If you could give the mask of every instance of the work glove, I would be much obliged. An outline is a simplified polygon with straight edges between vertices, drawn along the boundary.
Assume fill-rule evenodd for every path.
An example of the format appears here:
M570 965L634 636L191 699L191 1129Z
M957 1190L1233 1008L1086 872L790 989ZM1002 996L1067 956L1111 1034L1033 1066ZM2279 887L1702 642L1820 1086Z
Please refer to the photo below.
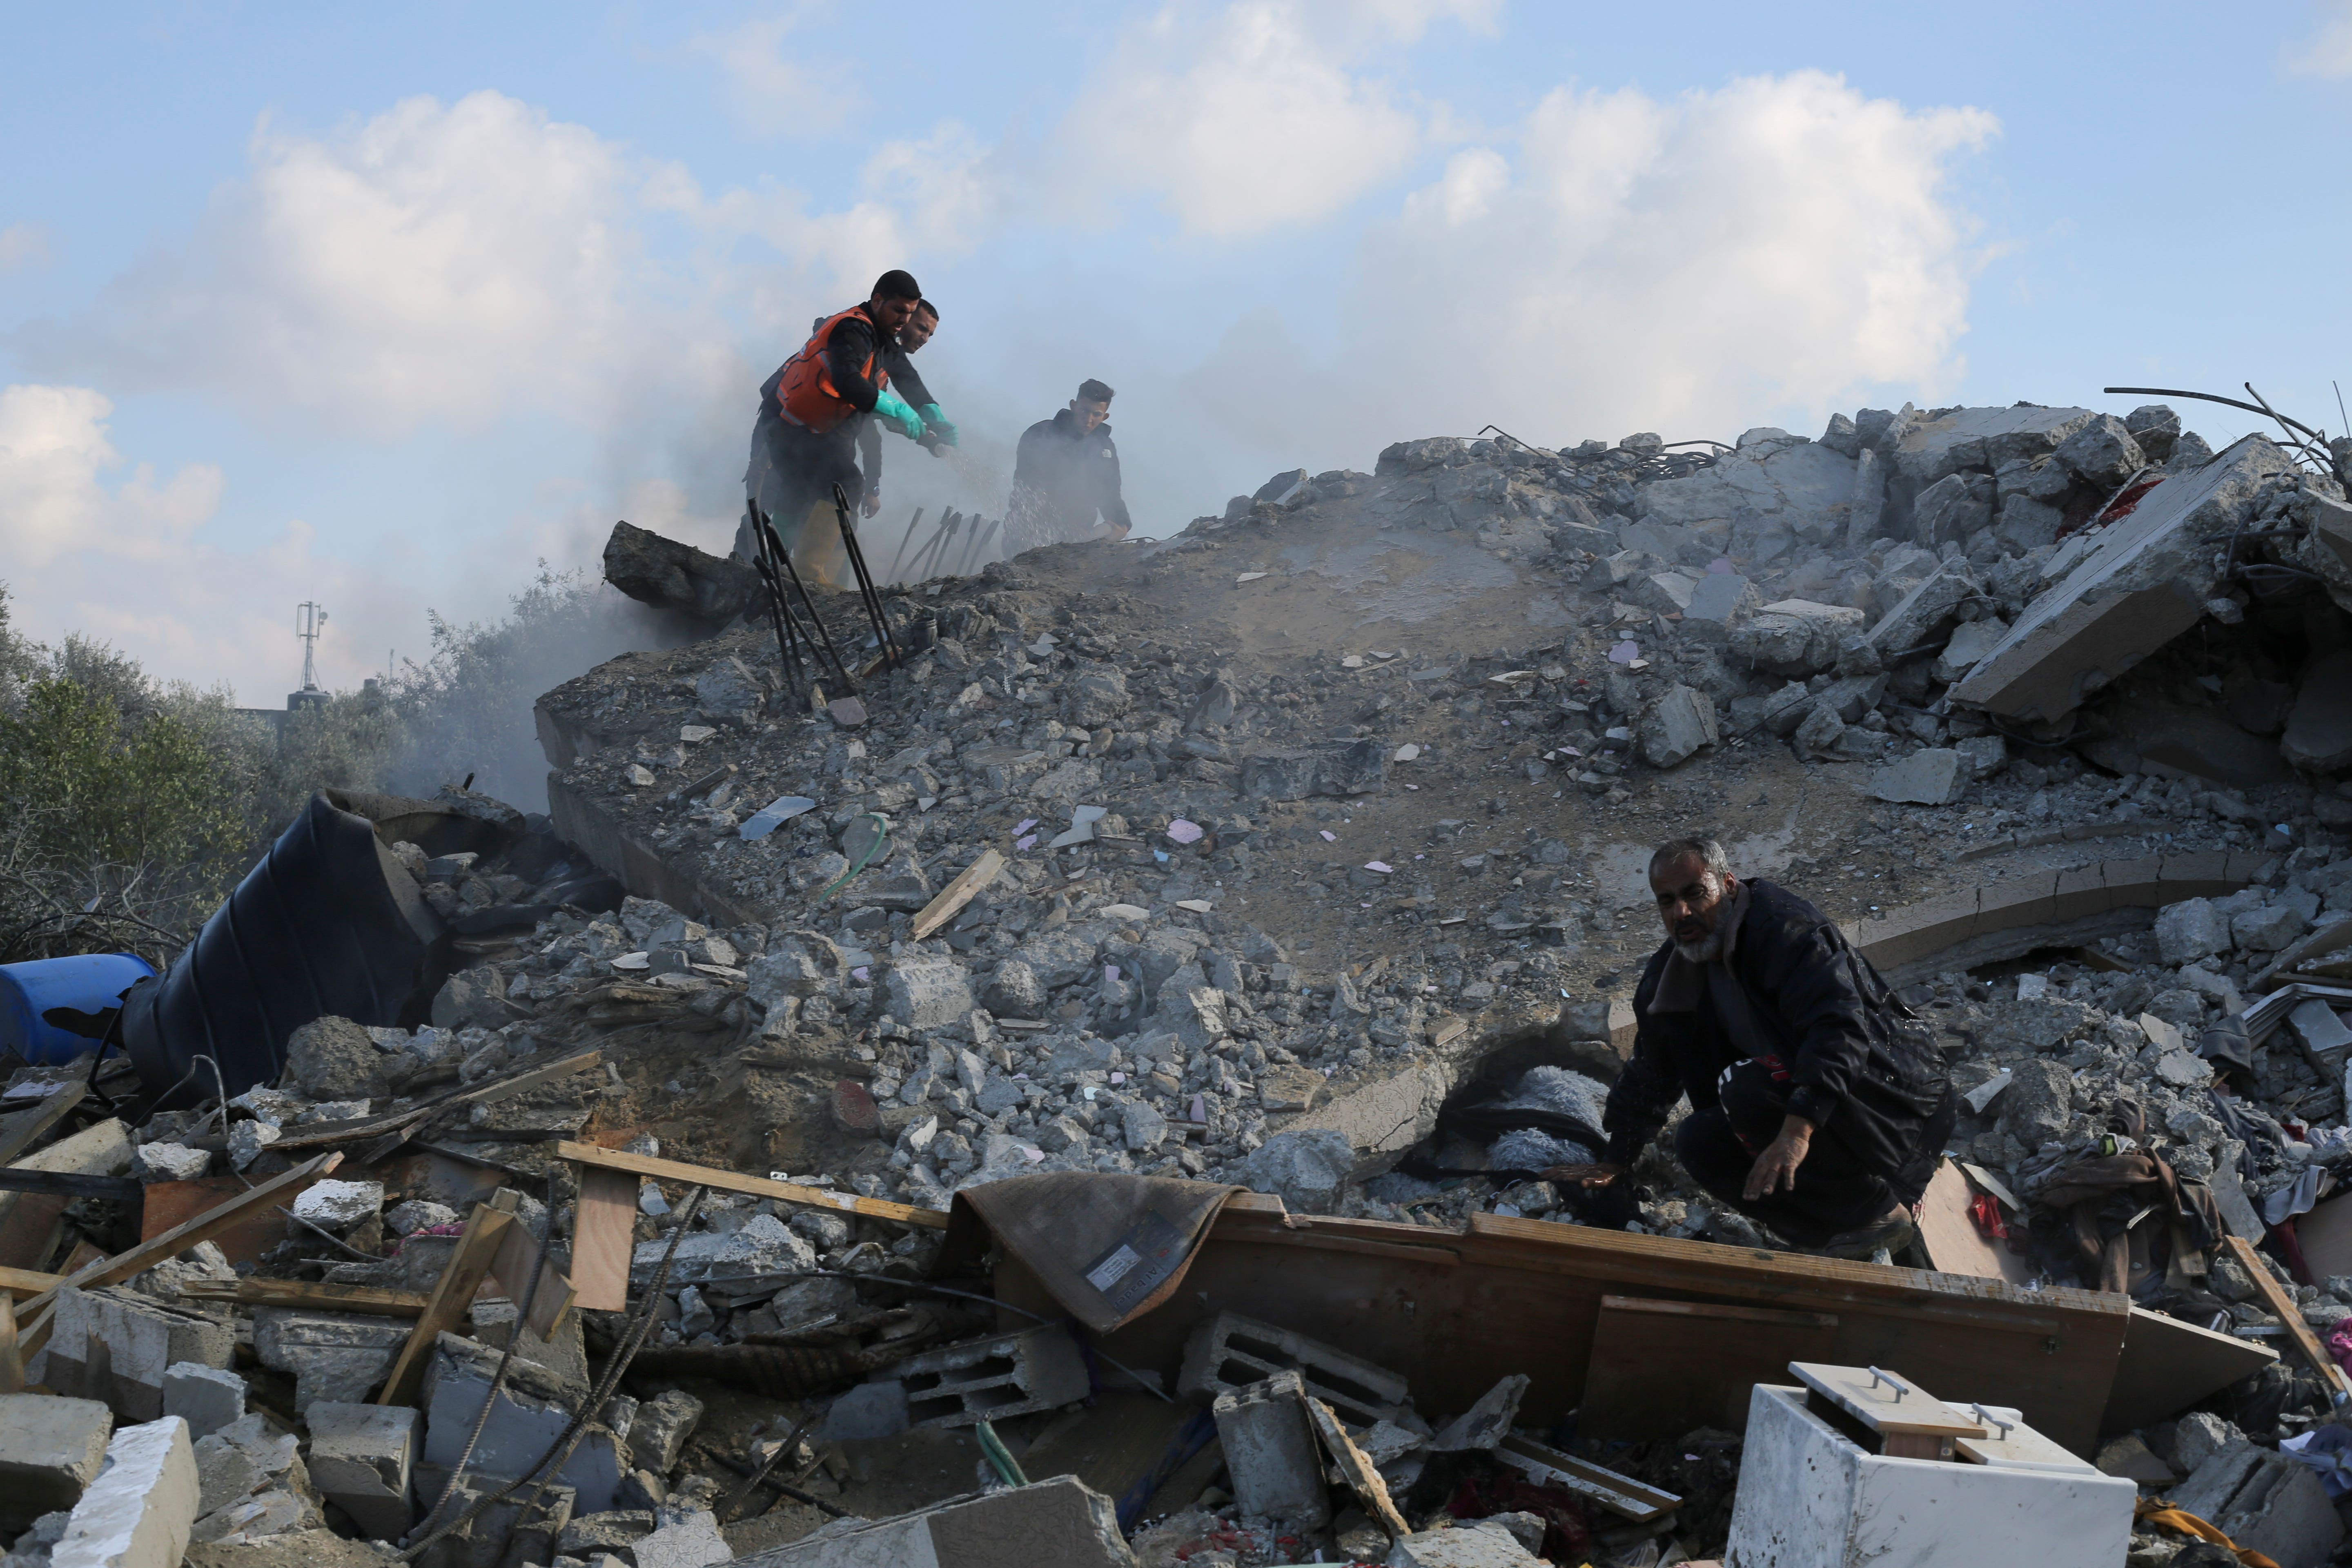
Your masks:
M911 406L891 391L884 389L878 395L874 412L880 418L895 426L909 439L919 440L924 434L924 420Z
M924 421L945 446L955 447L960 445L958 427L947 419L940 405L930 402L921 406L919 411Z

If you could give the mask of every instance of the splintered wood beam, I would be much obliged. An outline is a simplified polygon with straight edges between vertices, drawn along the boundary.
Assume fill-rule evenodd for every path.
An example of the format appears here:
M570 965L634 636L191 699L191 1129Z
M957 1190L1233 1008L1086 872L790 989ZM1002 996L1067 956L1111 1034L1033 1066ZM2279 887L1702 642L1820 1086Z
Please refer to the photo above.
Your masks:
M414 1405L418 1397L429 1358L441 1332L454 1329L466 1314L478 1289L489 1274L509 1227L515 1224L512 1190L501 1189L494 1201L503 1200L508 1208L476 1204L455 1248L375 1402L383 1405Z
M925 940L961 911L978 892L992 882L1007 862L999 850L986 849L917 914L909 928L912 940Z
M413 1319L421 1315L429 1299L425 1293L317 1282L246 1278L237 1279L197 1279L181 1282L176 1293L192 1300L226 1301L247 1305L355 1312Z
M572 1257L572 1280L579 1306L586 1310L618 1311L626 1309L640 1179L626 1173L586 1165L579 1174Z
M950 1216L944 1212L743 1174L715 1168L603 1149L593 1145L567 1142L557 1145L555 1156L592 1167L742 1194L898 1223L944 1230Z
M576 1300L572 1282L544 1256L544 1249L523 1225L509 1226L492 1264L491 1274L519 1309L530 1289L530 1278L534 1262L539 1268L539 1284L526 1328L543 1343L550 1341Z

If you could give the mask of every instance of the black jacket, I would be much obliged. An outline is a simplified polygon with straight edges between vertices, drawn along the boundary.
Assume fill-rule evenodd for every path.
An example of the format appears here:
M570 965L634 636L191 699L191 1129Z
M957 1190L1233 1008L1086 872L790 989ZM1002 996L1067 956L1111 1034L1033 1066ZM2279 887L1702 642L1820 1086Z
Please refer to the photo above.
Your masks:
M1037 533L1063 540L1083 539L1093 528L1098 511L1103 521L1121 529L1129 525L1129 514L1121 495L1121 477L1117 451L1107 423L1082 434L1073 415L1066 409L1024 431L1018 445L1012 505Z
M1932 1041L1831 918L1806 900L1768 881L1749 880L1746 909L1724 964L1738 991L1720 997L1704 982L1694 987L1685 1011L1658 1004L1675 946L1667 941L1650 960L1634 998L1638 1035L1633 1058L1610 1093L1603 1117L1611 1163L1628 1165L1657 1133L1676 1101L1687 1096L1695 1110L1715 1107L1718 1076L1737 1061L1765 1053L1779 1058L1790 1076L1789 1108L1892 1179L1924 1158L1930 1171L1940 1149L1921 1149L1922 1136L1951 1091L1946 1068ZM1744 1000L1748 1019L1726 1018ZM1717 966L1679 966L1684 975Z

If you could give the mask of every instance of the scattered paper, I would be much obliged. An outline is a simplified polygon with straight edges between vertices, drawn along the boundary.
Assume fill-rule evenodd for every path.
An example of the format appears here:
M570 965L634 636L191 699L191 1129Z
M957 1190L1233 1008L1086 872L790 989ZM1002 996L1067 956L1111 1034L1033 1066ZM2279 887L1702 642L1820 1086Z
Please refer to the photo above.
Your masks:
M1340 661L1342 668L1353 669L1364 668L1366 662L1365 658L1359 655L1348 655Z
M861 983L870 982L870 968L866 966L858 966L852 969L851 973L853 978Z
M1415 743L1407 743L1398 747L1392 756L1392 760L1399 763L1407 763L1416 760L1421 753L1421 748Z
M1097 912L1105 917L1117 920L1132 921L1147 920L1150 912L1143 908L1125 903L1114 903L1104 906Z
M1186 818L1179 817L1171 820L1165 830L1166 837L1179 845L1188 845L1200 841L1204 835L1204 829L1195 823Z
M1037 842L1037 836L1034 833L1024 836L1015 840L1015 849L1025 851L1034 848Z
M1192 912L1204 914L1210 912L1213 907L1210 901L1202 900L1184 900L1176 901L1174 907Z
M1238 574L1235 580L1237 584L1244 584L1261 579L1268 575L1266 572L1248 572Z
M1392 872L1392 868L1387 863L1378 860L1372 860L1365 863L1364 868L1377 873L1387 874Z
M1328 829L1318 830L1321 837L1328 842L1336 842L1336 834Z
M681 742L697 743L709 739L718 732L714 727L696 725L683 725L678 732Z
M1032 828L1037 826L1039 819L1028 818L1020 822L1013 831L1017 835L1026 833Z
M1621 665L1630 665L1639 658L1639 647L1632 639L1626 639L1613 646L1609 651L1608 658L1611 662Z

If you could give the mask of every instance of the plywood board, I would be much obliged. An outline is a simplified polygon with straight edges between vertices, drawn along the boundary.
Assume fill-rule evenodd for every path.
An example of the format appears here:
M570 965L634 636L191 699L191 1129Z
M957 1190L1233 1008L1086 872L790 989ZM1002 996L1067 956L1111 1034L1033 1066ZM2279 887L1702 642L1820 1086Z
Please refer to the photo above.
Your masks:
M1940 1272L2000 1279L2021 1286L2036 1277L2032 1259L2011 1253L2004 1244L1983 1235L1970 1215L1975 1192L1969 1179L1956 1164L1947 1160L1940 1165L1924 1194L1919 1222L1919 1239L1932 1268Z
M578 1307L590 1310L619 1311L626 1309L639 1179L625 1173L586 1166L580 1173L572 1250L572 1281Z
M523 1225L509 1226L493 1261L491 1272L508 1299L520 1308L530 1289L530 1277L533 1262L538 1263L540 1278L526 1328L543 1343L551 1341L564 1316L575 1303L575 1292L570 1279L542 1255L544 1250Z
M1601 1300L1577 1420L1580 1436L1633 1440L1677 1437L1702 1426L1743 1432L1753 1384L1785 1382L1790 1362L1822 1360L1832 1352L1839 1321L1834 1315L1610 1296Z
M2230 1334L2210 1331L2169 1316L2133 1307L2121 1360L2102 1422L2103 1434L2121 1434L2177 1415L2200 1400L2278 1359L2275 1350Z

